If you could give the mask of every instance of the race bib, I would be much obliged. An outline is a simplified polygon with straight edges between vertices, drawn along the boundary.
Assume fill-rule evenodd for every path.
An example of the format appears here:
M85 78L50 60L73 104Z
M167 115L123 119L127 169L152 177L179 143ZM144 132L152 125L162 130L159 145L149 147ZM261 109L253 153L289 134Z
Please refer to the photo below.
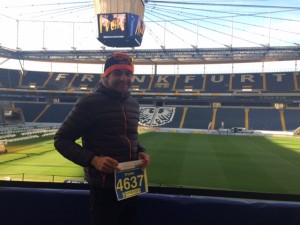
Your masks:
M142 160L135 160L137 161L132 161L121 163L119 163L119 168L122 170L114 173L115 177L115 189L118 201L128 198L147 192L148 192L148 183L146 169L143 171L141 171L141 166Z

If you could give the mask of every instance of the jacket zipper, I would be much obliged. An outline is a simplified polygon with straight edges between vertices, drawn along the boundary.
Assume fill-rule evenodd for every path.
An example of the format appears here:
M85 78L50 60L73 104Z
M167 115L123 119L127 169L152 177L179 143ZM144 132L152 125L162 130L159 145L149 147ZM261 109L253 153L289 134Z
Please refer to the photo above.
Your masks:
M124 122L125 128L124 135L128 142L129 146L129 150L130 160L132 160L132 146L130 141L127 135L127 127L128 129L127 124L127 118L124 107L123 101L121 98L121 102L120 100L122 110L124 117Z

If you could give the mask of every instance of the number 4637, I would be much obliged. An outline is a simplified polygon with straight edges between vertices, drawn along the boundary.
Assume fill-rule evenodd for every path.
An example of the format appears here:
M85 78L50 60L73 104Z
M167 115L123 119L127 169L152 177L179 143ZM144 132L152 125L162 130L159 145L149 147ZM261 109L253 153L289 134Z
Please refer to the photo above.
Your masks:
M116 188L121 191L126 191L128 190L137 188L139 185L139 187L142 186L144 176L142 175L139 175L135 176L127 177L123 179L119 179L117 183Z

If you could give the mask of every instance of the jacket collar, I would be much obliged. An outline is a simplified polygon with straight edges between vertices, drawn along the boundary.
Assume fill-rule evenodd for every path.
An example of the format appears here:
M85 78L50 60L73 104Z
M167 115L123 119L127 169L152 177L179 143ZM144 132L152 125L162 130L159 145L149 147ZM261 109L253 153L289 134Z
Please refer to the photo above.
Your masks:
M123 94L114 90L110 89L112 88L107 87L101 82L100 82L94 91L95 92L100 92L106 95L111 97L121 99L119 98L124 99L125 99L129 97L130 93L131 92L127 92Z

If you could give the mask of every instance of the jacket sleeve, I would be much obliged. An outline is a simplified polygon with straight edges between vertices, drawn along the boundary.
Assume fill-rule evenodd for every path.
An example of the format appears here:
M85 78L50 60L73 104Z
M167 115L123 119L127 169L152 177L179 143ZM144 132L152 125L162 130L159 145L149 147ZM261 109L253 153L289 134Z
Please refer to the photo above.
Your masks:
M138 154L140 152L145 152L146 153L147 152L145 148L141 146L139 142L137 144L137 150Z
M95 154L87 149L85 149L80 145L76 141L81 138L84 133L87 132L90 125L89 106L88 108L84 100L79 99L68 116L66 118L56 133L54 137L54 145L58 152L66 158L75 163L81 166L86 167L90 166L91 161Z

